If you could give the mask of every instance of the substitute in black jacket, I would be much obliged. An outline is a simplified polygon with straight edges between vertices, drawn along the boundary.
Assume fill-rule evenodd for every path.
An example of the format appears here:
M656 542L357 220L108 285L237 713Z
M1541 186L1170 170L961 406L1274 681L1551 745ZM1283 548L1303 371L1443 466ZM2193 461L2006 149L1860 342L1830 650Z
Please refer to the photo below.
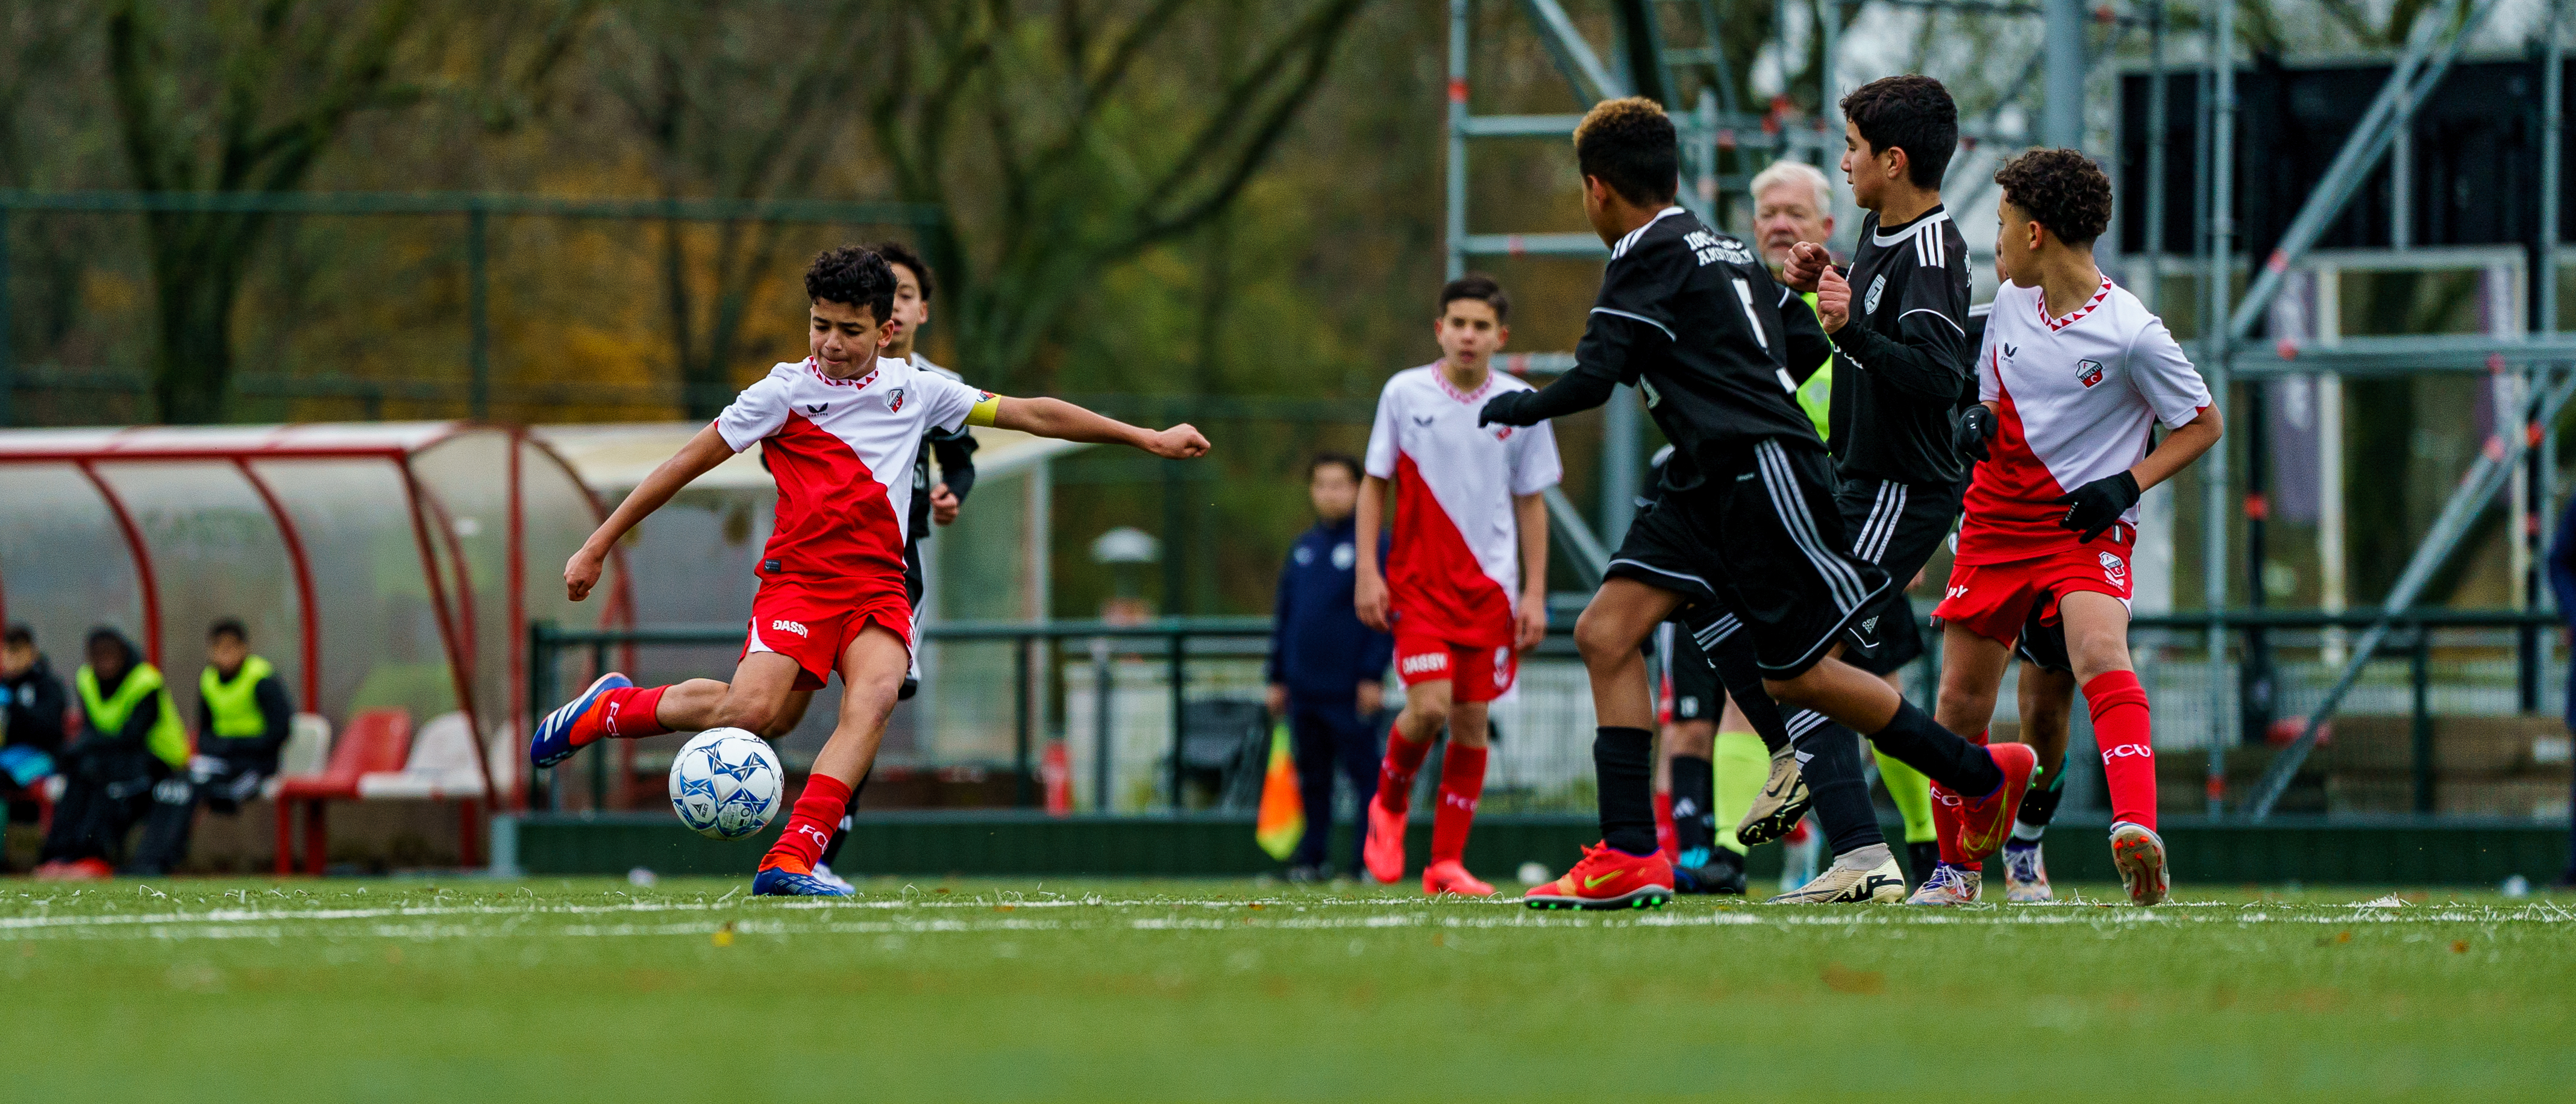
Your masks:
M63 723L67 712L67 696L63 682L37 648L30 627L22 623L10 625L0 640L0 708L6 708L0 731L0 801L6 801L8 823L35 824L40 809L30 790L52 774L64 743Z
M79 738L66 747L59 768L67 783L43 847L38 877L85 878L108 876L128 830L145 814L155 782L184 771L189 757L188 737L160 673L125 636L110 627L92 629L85 646L88 661L74 677L82 716Z
M186 858L195 811L201 803L218 813L235 813L241 803L259 795L266 781L277 773L280 751L291 729L295 706L273 664L250 651L245 628L238 619L226 618L215 622L208 635L208 665L199 678L198 743L186 772L161 780L155 787L150 819L131 868L137 874L158 875L176 868Z
M1354 604L1356 550L1354 517L1362 473L1360 461L1346 454L1326 453L1309 464L1309 492L1319 520L1294 544L1278 585L1268 672L1268 704L1273 715L1287 717L1293 736L1307 829L1292 859L1291 878L1323 877L1332 818L1333 770L1338 763L1363 810L1375 795L1381 751L1377 743L1383 679L1394 648L1391 636L1371 630L1359 621ZM1366 832L1363 824L1354 832L1350 871L1360 869L1359 847Z

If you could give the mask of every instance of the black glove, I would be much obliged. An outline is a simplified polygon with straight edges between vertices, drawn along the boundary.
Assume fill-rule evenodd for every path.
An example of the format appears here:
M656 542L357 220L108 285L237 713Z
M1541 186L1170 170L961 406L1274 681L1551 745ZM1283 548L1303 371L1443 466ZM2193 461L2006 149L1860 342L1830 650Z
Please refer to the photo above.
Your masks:
M1954 447L1959 454L1978 461L1991 460L1988 443L1998 427L1993 409L1979 403L1967 407L1954 425Z
M1477 425L1501 424L1512 426L1525 426L1533 423L1536 419L1527 418L1523 412L1523 405L1536 392L1516 390L1496 395L1480 408Z
M2141 491L2134 476L2126 470L2084 484L2073 492L2056 499L2054 503L2070 507L2058 523L2064 528L2079 534L2082 542L2089 543L2119 520L2124 513L2138 501Z

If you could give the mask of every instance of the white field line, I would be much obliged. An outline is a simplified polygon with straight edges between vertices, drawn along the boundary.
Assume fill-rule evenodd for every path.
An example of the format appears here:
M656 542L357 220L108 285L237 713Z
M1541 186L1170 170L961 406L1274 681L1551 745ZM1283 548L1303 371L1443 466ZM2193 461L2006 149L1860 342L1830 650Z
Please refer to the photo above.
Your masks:
M594 937L708 935L728 921L741 934L925 935L998 932L1318 930L1738 927L1876 929L1919 926L2083 924L2106 929L2146 925L2521 923L2552 925L2576 923L2576 912L2546 901L2504 906L2388 906L2377 903L2314 905L2202 903L2182 910L1981 905L1935 912L1897 909L1727 909L1595 914L1527 911L1513 902L1435 904L1397 899L1360 900L1333 906L1264 901L1258 911L1243 899L1103 901L1097 899L997 902L971 899L949 900L752 903L645 901L604 905L417 905L374 908L262 909L229 908L130 915L53 915L0 917L0 941L46 938L181 940L212 939L275 939L337 929L343 934L417 940L527 935ZM842 920L831 916L909 908L1007 911L1077 907L1094 910L1054 919L1004 917ZM1305 908L1384 904L1410 907L1361 915L1296 915ZM557 918L590 921L692 913L695 918L665 922L586 922L557 927L527 923ZM1155 910L1163 915L1134 916L1135 910Z

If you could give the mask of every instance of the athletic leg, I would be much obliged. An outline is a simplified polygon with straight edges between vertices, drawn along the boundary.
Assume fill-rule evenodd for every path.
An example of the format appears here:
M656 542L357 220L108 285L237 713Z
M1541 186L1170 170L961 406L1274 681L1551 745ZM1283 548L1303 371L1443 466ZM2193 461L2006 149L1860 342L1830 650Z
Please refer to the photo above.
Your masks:
M2031 745L2045 773L2025 797L2004 852L2007 902L2036 902L2053 901L2053 890L2046 877L2041 847L2042 837L2063 795L2069 723L2076 685L2073 673L2037 664L2026 653L2021 660L2018 690L2021 741ZM2025 646L2032 630L2025 629Z
M1587 849L1584 859L1556 882L1532 890L1524 900L1534 908L1631 907L1661 903L1672 894L1671 867L1655 846L1651 783L1654 707L1641 646L1657 624L1670 617L1682 600L1680 594L1625 577L1606 578L1579 619L1574 634L1589 677L1598 725L1594 750L1602 844Z
M2155 831L2157 801L2148 699L2134 672L2126 644L2129 617L2127 605L2111 595L2080 591L2063 595L2059 602L2075 676L2083 688L2104 762L2105 785L2113 811L2112 849L2132 901L2145 906L2163 902L2170 888L2164 845Z
M1438 678L1406 684L1406 704L1391 726L1373 800L1366 808L1367 829L1363 861L1370 875L1382 884L1391 884L1402 877L1406 861L1404 841L1414 780L1433 742L1452 717L1452 679ZM1436 642L1398 642L1398 670L1404 669L1409 646L1415 656L1439 654L1445 671L1450 658L1446 645Z
M775 870L810 880L812 867L831 838L830 828L846 811L854 786L871 767L909 662L909 645L894 631L871 619L862 625L842 650L838 671L845 685L835 730L817 755L806 786L793 807L787 828L760 865L764 876ZM755 879L755 893L762 892L762 879Z
M1490 736L1487 701L1456 701L1451 708L1449 732L1436 799L1432 842L1425 878L1425 894L1450 892L1473 896L1490 896L1493 888L1465 872L1462 860L1487 770ZM1492 686L1491 673L1482 673L1460 680L1483 686Z

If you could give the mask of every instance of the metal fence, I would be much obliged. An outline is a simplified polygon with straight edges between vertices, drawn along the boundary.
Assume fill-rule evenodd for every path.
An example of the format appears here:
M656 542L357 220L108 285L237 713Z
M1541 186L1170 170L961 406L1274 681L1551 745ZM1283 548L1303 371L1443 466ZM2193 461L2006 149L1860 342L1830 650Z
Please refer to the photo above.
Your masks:
M1171 618L1128 626L1091 621L944 623L922 628L926 685L915 709L938 709L965 738L945 742L923 735L879 763L984 779L980 803L1037 807L1048 779L1048 745L1064 745L1054 768L1077 813L1126 813L1248 807L1257 785L1267 618ZM2341 704L2341 714L2405 728L2402 806L2433 813L2436 722L2554 713L2568 688L2554 617L2542 611L2415 611L2391 618L2397 633ZM1587 678L1571 641L1572 617L1561 617L1544 643L1523 659L1519 686L1493 709L1496 733L1485 807L1515 812L1586 811L1592 806L1591 705ZM2228 614L2227 664L2216 673L2241 707L2250 654L2267 673L2275 742L2321 701L2357 632L2378 620L2377 610L2340 613L2245 611ZM2206 618L2184 615L2137 618L2131 650L2155 707L2155 746L2183 761L2205 756L2214 730ZM743 635L738 625L577 630L537 624L529 648L533 710L543 712L614 658L631 667L634 649L736 647ZM628 745L559 768L544 784L546 806L609 808L628 777L648 782L667 759ZM2099 803L2098 769L2085 762L2092 734L2084 709L2071 717L2067 809L2089 810ZM1928 703L1938 679L1938 638L1928 638L1932 659L1914 668L1908 695ZM1997 726L2018 723L2016 664L1998 700ZM811 755L811 748L790 747L790 766ZM2531 810L2472 809L2486 814L2535 815ZM1388 710L1400 708L1401 692L1390 686ZM2269 747L2258 726L2252 746Z

